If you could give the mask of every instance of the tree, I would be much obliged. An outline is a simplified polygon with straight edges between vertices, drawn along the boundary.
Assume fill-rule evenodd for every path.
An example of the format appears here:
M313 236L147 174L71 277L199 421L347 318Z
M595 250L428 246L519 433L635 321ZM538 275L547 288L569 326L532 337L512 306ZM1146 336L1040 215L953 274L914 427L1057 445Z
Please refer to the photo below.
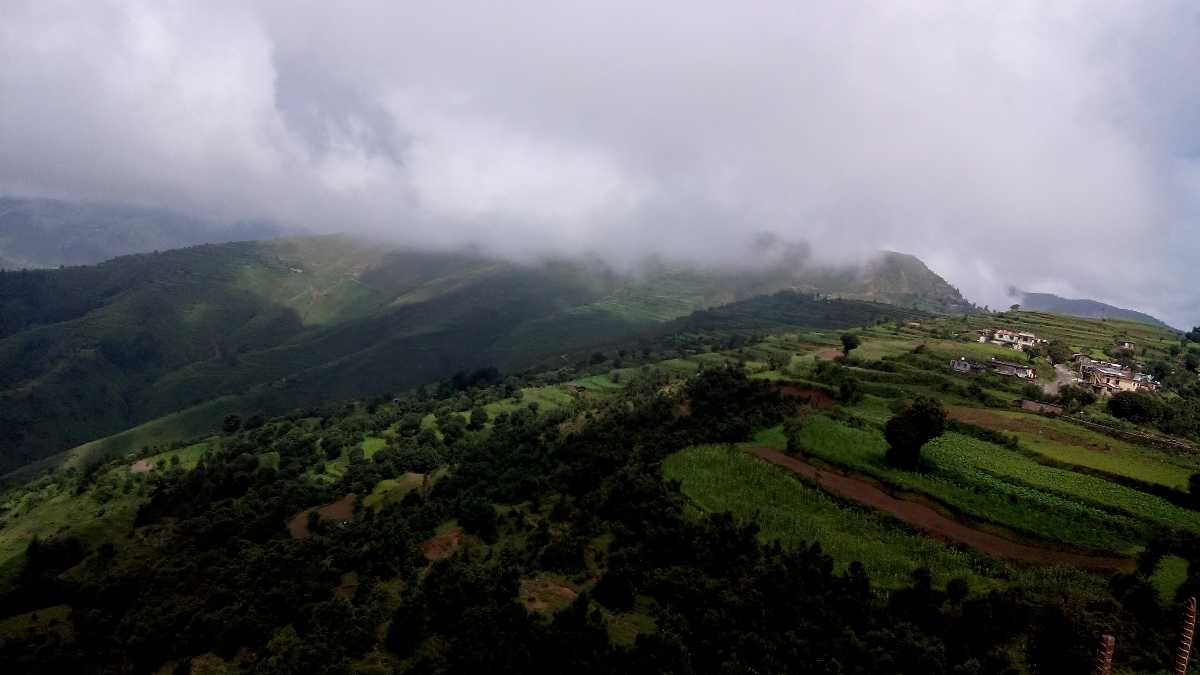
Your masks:
M480 406L476 406L471 410L469 421L467 428L473 431L478 431L484 427L488 420L488 415L485 409Z
M1046 343L1045 350L1046 356L1050 357L1051 362L1058 363L1067 363L1074 354L1070 346L1061 340L1052 340Z
M225 417L223 421L222 428L223 433L230 435L235 433L241 429L242 425L242 420L240 416L236 414L230 414Z
M1010 311L1015 311L1013 312L1020 310L1021 305L1019 304L1014 304L1010 306Z
M1189 351L1184 358L1184 364L1186 369L1191 372L1196 372L1200 367L1200 355L1193 351Z
M859 337L851 333L846 333L841 336L841 341L844 355L848 356L850 352L858 347L860 343Z
M842 380L838 386L838 400L849 405L852 405L860 402L864 399L865 395L857 378L851 376L847 376Z
M1124 391L1114 394L1107 403L1108 412L1114 416L1138 424L1145 424L1154 422L1161 418L1163 413L1162 405L1152 396L1144 393Z
M786 452L791 455L797 455L802 451L802 447L799 437L802 427L802 420L798 417L790 417L784 421L783 428L787 443L786 448Z
M910 405L888 421L885 427L885 437L889 445L885 458L888 463L895 467L910 470L918 469L920 462L920 450L925 444L943 434L945 429L946 413L939 401L926 397L916 397Z
M1076 385L1068 385L1059 388L1057 400L1060 405L1069 408L1081 408L1090 405L1096 401L1096 395L1089 389L1085 387Z

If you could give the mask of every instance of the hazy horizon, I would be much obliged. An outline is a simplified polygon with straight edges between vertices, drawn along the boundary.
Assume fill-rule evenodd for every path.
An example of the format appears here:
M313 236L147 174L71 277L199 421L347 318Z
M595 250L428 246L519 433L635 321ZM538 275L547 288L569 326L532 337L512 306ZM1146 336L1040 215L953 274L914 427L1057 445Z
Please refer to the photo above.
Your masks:
M1189 3L1012 3L999 7L958 3L732 6L713 3L531 3L513 7L470 2L427 8L366 1L349 7L310 2L59 2L7 1L0 43L0 192L162 207L219 222L266 220L323 232L346 231L432 248L472 246L500 256L595 255L621 265L650 255L706 263L753 261L761 234L808 244L819 261L859 259L876 249L910 252L980 305L1007 306L1009 286L1138 309L1185 328L1200 322L1200 292L1187 276L1200 250L1200 139L1193 120L1200 107L1200 85L1186 76L1200 56L1200 12Z

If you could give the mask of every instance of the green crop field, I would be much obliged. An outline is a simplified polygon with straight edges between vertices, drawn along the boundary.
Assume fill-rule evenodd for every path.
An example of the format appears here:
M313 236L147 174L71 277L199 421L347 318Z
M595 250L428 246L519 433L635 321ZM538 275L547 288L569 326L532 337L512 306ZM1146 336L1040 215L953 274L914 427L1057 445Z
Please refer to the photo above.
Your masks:
M1059 541L1082 548L1127 553L1137 552L1157 527L1183 527L1200 533L1200 514L1175 506L1163 499L1095 477L1042 465L1016 451L958 434L949 434L929 444L923 453L926 470L919 472L897 470L884 463L886 444L878 430L853 428L820 415L805 422L800 438L807 455L874 476L901 489L928 495L971 518L999 525L1049 541Z
M843 568L851 561L861 561L877 584L892 588L905 586L914 567L929 567L940 585L957 576L968 580L975 586L987 588L999 585L1001 579L1017 578L1049 588L1059 585L1088 588L1098 583L1092 576L1064 569L1025 572L1027 568L1011 566L956 549L916 533L888 519L885 515L845 504L781 470L729 446L707 445L688 448L669 457L663 464L664 477L681 482L681 490L705 512L729 511L741 519L752 519L759 527L762 540L778 540L789 547L817 541Z

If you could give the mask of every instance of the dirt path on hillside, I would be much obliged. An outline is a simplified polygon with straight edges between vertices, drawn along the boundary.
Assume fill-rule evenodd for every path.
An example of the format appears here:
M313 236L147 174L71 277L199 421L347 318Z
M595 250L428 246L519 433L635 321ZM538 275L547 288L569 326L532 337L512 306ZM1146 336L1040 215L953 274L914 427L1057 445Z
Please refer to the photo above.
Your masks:
M792 457L771 448L754 448L749 451L760 458L788 469L815 482L823 490L871 508L883 511L895 518L916 528L952 542L966 545L988 556L1018 562L1040 564L1055 564L1108 572L1129 569L1133 564L1128 558L1094 556L1060 551L1019 543L1000 536L979 530L944 515L926 505L893 497L870 482L819 468L798 457Z
M1055 378L1053 382L1043 383L1042 387L1045 394L1053 396L1058 394L1059 390L1063 387L1071 385L1075 379L1074 372L1068 366L1061 364L1054 365L1055 371Z

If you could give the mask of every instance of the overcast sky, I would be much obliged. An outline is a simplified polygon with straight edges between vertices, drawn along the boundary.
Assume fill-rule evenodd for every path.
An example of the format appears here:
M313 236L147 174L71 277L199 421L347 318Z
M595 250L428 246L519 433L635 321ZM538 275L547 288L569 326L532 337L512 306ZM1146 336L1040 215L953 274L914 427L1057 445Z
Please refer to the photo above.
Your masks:
M160 205L224 219L266 218L328 230L363 231L437 247L469 243L510 255L594 252L625 262L653 252L711 262L744 255L757 232L810 241L816 254L840 259L883 247L917 254L979 304L1007 305L1007 286L1093 298L1150 311L1181 327L1200 322L1200 5L1188 1L828 2L437 2L0 0L0 189Z

